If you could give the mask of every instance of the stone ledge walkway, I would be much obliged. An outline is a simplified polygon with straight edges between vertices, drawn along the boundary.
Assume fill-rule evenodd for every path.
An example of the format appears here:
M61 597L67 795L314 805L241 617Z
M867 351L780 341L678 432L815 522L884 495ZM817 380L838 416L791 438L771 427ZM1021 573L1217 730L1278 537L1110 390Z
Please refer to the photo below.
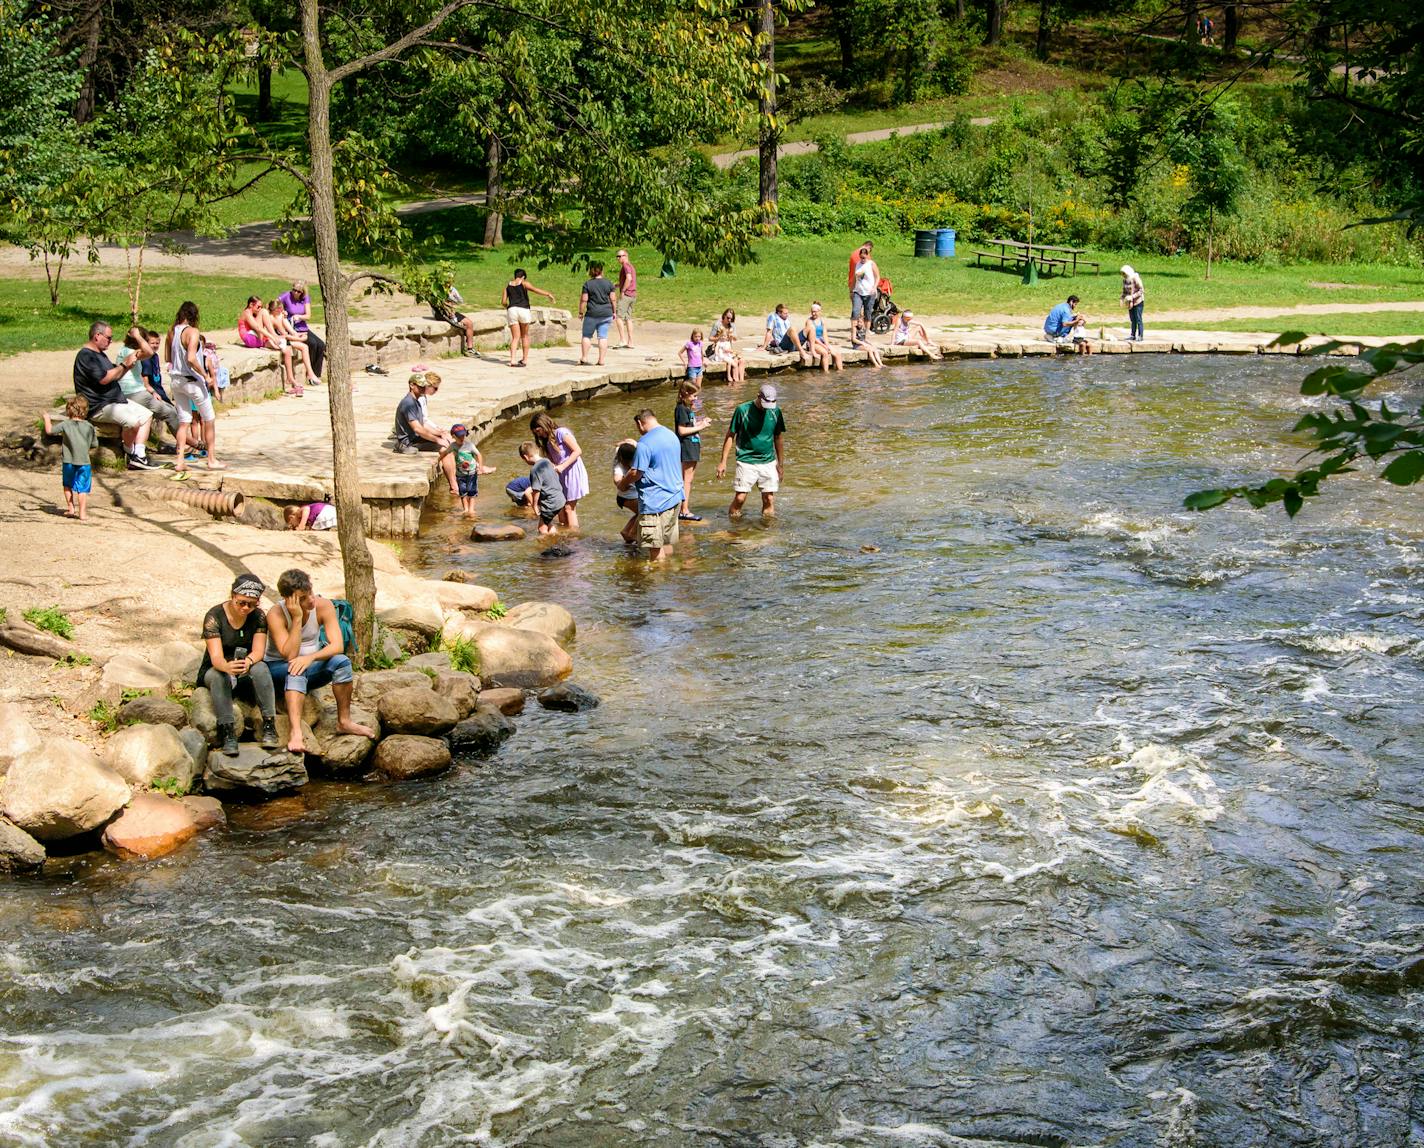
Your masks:
M658 343L632 350L610 350L606 367L578 366L576 345L533 348L529 368L509 368L505 351L484 351L479 358L440 358L427 363L442 377L442 388L430 403L433 422L443 427L464 421L477 442L504 424L537 408L618 392L632 392L666 385L683 375L673 345L664 343L671 325L659 324ZM326 387L309 387L304 398L285 397L226 411L219 420L219 453L230 469L219 474L194 469L194 485L277 499L319 500L331 493L332 455ZM422 500L431 491L432 454L396 455L390 445L395 406L407 390L408 363L383 376L356 372L354 397L363 500ZM1157 330L1144 343L1093 339L1098 353L1273 354L1293 355L1327 340L1313 339L1298 347L1270 347L1262 336L1215 332ZM1004 327L940 333L937 341L947 358L981 358L1053 355L1056 349L1031 330ZM757 351L745 355L749 375L799 368L796 355L770 355ZM925 359L899 348L882 348L888 362ZM1353 338L1343 354L1390 340ZM842 347L847 365L864 363L865 353ZM716 381L726 368L709 365L706 378ZM510 459L491 460L508 472Z

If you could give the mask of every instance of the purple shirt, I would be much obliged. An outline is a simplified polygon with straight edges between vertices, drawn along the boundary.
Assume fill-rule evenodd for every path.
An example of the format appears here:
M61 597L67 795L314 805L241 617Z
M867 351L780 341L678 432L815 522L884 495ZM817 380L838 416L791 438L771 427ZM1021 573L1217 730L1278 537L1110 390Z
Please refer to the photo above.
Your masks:
M687 356L687 365L689 369L703 369L703 344L689 340L684 346Z
M280 295L279 299L287 315L291 320L296 330L305 333L308 329L307 316L310 298L309 294L300 300L293 300L290 290Z

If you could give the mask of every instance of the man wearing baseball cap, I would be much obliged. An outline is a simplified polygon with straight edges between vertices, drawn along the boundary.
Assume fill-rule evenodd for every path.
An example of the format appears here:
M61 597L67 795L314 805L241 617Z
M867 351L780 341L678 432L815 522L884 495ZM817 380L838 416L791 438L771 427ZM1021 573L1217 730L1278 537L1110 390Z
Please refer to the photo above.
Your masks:
M717 472L718 479L724 476L734 442L737 460L733 485L734 495L729 508L729 518L740 519L747 496L754 486L761 488L762 514L765 519L775 515L774 498L784 473L783 436L785 429L784 418L778 404L778 391L774 384L767 382L762 384L755 399L742 403L735 409L725 438Z
M614 329L615 337L620 340L620 347L633 348L632 323L632 315L637 293L637 274L626 250L620 249L617 253L619 268L615 293L615 308Z

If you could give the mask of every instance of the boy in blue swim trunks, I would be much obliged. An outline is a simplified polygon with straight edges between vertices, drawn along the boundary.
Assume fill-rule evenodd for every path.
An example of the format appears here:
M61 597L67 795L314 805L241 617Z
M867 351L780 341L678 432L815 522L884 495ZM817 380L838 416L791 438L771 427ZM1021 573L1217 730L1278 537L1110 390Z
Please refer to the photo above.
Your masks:
M87 522L87 497L92 487L91 451L99 446L96 429L87 419L88 403L84 397L75 395L65 402L65 418L55 424L49 411L44 412L43 419L46 434L57 434L63 439L62 456L62 481L66 504L65 517Z

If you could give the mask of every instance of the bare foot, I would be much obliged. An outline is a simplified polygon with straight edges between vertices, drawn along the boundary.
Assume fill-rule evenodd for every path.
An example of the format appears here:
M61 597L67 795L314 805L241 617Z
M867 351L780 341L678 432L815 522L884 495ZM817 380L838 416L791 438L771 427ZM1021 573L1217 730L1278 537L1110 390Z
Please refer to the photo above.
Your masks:
M374 731L349 719L338 722L338 730L343 733L359 736L363 736L372 739L376 736Z
M228 464L219 461L209 460L206 465L208 470L224 470L228 469Z
M303 740L299 733L289 739L287 749L289 753L298 754L305 754L305 749Z
M77 517L75 510L68 508L63 512L63 516L67 518L73 518Z

